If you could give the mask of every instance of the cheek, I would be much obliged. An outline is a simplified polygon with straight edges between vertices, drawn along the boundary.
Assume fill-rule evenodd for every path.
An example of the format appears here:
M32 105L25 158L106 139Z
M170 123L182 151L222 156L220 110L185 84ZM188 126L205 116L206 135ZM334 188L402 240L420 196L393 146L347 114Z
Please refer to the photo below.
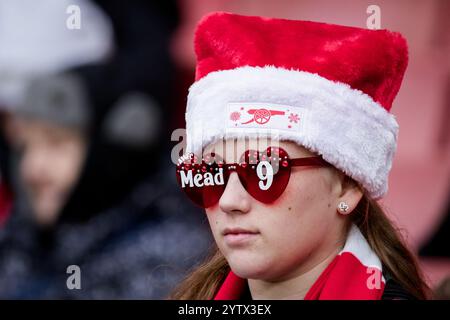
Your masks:
M216 207L205 209L205 213L207 217L211 230L213 235L217 242L218 238L217 239L216 235L219 235L221 229L218 212L218 206L214 206Z
M54 171L55 177L55 181L59 187L65 191L72 188L72 187L76 182L81 172L83 166L85 155L85 151L82 144L69 144L61 148L55 148L53 153Z
M332 216L324 188L322 184L312 185L306 178L302 181L296 180L290 182L283 195L272 207L273 212L270 212L264 220L264 231L267 243L266 254L270 255L272 259L283 263L278 263L279 268L289 268L290 265L298 263L308 257L326 235L329 223L332 221Z
M302 220L309 220L309 218L321 218L322 214L329 211L330 198L329 189L325 177L322 176L313 172L303 172L300 174L293 174L285 191L275 205L281 207L281 210L290 216L295 215L302 218ZM316 212L309 217L308 213Z

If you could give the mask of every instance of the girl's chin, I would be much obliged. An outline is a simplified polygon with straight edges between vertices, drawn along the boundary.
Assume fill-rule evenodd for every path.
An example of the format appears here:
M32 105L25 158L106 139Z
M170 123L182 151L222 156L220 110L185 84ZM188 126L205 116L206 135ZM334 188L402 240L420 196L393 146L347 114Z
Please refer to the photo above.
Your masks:
M270 278L271 268L268 266L266 266L254 259L253 261L246 261L245 263L241 261L234 263L231 261L229 264L233 273L242 278L249 279L263 279Z

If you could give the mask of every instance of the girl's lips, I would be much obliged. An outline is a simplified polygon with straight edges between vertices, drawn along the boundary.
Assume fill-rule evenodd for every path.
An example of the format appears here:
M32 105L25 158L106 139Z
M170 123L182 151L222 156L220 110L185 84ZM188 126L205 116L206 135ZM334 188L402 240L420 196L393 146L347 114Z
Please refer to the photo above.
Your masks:
M256 231L252 231L240 228L235 228L231 229L227 228L223 232L224 239L226 244L230 246L236 246L243 245L255 239L260 233Z

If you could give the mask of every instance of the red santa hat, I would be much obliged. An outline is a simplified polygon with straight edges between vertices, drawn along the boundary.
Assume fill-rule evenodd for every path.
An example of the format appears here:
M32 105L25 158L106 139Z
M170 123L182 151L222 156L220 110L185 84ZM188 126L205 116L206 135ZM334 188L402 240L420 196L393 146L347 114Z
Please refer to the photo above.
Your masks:
M374 199L380 199L388 190L388 177L397 143L398 125L394 116L390 112L393 101L400 87L408 61L407 43L400 34L386 30L373 30L306 21L299 21L239 15L219 12L210 14L202 19L197 28L194 41L197 58L196 80L189 90L186 114L187 142L187 152L201 153L202 148L218 139L246 137L260 137L265 134L276 135L278 139L293 141L320 155L327 161L360 183Z

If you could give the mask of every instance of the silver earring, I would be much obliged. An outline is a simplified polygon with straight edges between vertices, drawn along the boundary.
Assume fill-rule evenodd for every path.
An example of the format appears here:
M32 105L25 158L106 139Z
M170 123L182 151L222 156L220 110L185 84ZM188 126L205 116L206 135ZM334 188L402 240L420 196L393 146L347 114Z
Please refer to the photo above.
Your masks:
M347 213L348 209L349 209L349 205L346 202L342 201L338 204L338 209L340 213Z

